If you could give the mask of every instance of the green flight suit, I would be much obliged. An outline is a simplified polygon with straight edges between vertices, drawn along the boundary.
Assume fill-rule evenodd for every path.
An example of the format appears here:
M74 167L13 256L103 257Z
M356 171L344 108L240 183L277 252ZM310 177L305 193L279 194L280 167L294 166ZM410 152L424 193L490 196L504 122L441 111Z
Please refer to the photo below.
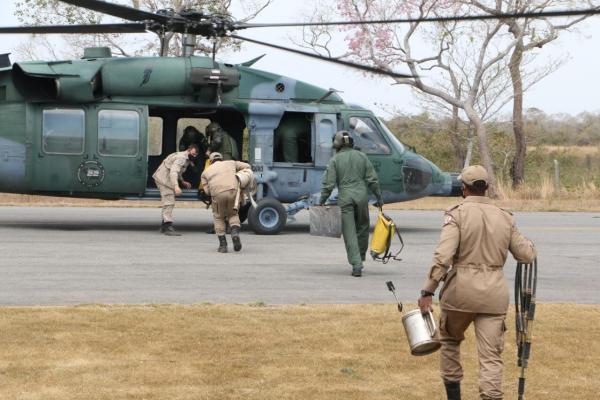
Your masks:
M358 150L346 147L342 147L332 158L323 177L321 193L321 204L325 203L336 185L339 192L337 204L341 207L342 219L342 231L346 249L348 261L355 269L361 269L368 249L369 230L370 226L368 204L368 188L372 192L381 204L381 193L377 175L373 166L365 154Z
M222 154L224 160L239 160L239 154L237 144L233 138L225 131L220 129L212 133L211 141L209 147L210 152L218 152Z

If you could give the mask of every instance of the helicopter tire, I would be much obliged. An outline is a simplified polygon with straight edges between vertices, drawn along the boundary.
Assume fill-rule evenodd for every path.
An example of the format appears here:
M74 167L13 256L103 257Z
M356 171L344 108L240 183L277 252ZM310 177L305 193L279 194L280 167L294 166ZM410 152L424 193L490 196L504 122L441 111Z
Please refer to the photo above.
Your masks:
M263 235L274 235L280 233L286 225L287 219L287 214L284 206L277 200L273 198L264 198L257 202L257 207L251 207L248 213L248 222L251 228L256 234Z

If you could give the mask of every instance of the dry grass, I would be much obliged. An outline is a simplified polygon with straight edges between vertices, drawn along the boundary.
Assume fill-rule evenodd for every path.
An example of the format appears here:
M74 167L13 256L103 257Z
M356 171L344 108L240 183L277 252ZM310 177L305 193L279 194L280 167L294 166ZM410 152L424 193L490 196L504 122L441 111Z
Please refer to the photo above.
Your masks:
M567 146L547 145L542 146L528 146L528 151L541 150L548 152L563 152L578 157L594 156L595 155L600 154L600 146Z
M442 399L442 386L437 373L437 355L419 358L409 355L399 316L394 305L340 305L263 307L258 303L253 306L202 305L190 306L87 306L64 308L0 308L0 392L3 399L51 400L88 399L246 399L250 400L311 399L327 400L332 399ZM532 358L527 373L527 398L531 400L597 399L600 385L597 375L600 329L600 306L544 304L538 307ZM463 354L466 373L464 384L465 399L477 399L477 372L473 333L469 331ZM516 368L513 323L510 318L505 349L505 398L516 398Z

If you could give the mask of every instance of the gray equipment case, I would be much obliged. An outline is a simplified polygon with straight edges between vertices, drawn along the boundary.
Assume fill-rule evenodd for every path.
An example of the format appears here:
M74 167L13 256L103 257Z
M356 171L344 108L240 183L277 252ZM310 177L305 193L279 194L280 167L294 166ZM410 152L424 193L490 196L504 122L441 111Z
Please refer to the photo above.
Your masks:
M310 220L310 234L316 236L320 236L340 238L342 234L341 223L341 210L339 206L311 206L309 210Z

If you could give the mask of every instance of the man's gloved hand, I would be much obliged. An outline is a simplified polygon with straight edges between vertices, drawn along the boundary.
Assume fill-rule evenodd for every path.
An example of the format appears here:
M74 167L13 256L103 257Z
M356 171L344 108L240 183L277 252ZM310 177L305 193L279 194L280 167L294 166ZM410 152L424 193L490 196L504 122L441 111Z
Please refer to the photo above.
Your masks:
M382 198L378 198L374 204L373 205L378 208L379 208L383 207L384 203Z

